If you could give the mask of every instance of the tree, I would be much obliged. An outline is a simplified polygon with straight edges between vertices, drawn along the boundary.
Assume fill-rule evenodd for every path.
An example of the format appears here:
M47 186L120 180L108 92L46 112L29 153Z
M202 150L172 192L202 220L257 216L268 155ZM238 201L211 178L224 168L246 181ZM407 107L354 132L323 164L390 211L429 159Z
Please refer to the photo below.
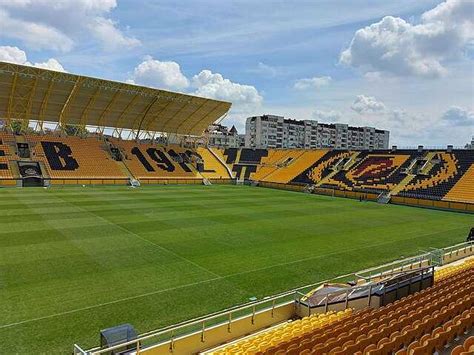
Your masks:
M69 125L65 125L64 130L68 136L83 136L88 134L88 132L85 128L85 127Z
M22 122L20 121L18 121L14 120L16 121L11 121L10 126L10 127L14 134L20 134L22 130Z

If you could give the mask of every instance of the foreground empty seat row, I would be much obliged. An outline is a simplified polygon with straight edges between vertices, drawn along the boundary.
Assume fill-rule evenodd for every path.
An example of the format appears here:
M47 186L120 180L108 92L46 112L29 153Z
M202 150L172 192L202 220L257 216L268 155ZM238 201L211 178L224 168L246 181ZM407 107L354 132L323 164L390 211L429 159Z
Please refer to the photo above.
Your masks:
M463 355L474 354L474 336L471 336L466 339L462 345L459 345L455 347L451 353L453 355Z
M242 346L238 349L247 353L266 354L388 354L398 352L402 354L427 354L448 344L456 337L472 327L474 316L474 266L459 271L446 278L440 280L433 286L378 309L367 309L350 314L350 315L308 332L292 333L290 340L282 336L280 344L274 344L264 351L255 346L249 347Z
M271 330L236 343L214 353L219 354L253 353L260 352L273 353L283 342L291 342L299 338L303 335L312 333L316 330L335 322L339 321L348 317L352 314L352 309L346 309L345 311L335 312L330 312L323 314L317 314L290 322Z

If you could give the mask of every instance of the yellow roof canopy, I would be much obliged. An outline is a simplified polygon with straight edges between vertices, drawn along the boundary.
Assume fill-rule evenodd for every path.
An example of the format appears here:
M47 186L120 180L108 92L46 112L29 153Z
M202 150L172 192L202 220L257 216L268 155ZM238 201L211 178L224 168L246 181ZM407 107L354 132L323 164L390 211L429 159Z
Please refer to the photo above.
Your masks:
M32 120L54 122L61 124L84 125L143 131L165 132L186 135L201 135L206 128L228 112L231 103L129 84L54 71L8 63L0 62L0 117L9 120Z

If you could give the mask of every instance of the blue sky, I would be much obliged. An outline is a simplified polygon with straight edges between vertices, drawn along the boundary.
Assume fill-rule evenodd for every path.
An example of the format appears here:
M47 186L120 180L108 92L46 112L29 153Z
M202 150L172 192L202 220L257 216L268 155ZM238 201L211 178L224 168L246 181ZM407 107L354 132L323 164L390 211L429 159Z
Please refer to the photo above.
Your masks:
M231 101L234 105L224 123L233 124L242 132L246 116L268 113L283 115L293 118L374 126L391 131L391 143L399 146L466 144L474 134L473 36L474 30L474 2L465 0L434 1L430 0L366 1L215 1L69 0L0 0L0 59L13 62L191 93Z

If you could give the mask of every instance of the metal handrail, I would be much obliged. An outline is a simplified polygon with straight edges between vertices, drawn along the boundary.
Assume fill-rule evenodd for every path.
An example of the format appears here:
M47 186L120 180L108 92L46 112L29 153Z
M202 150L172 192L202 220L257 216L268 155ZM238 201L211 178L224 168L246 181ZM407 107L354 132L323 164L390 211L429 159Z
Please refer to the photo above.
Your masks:
M156 344L166 343L174 341L174 334L180 330L198 325L202 326L200 331L194 330L186 335L198 332L202 332L204 337L204 332L212 326L229 323L229 327L237 318L233 319L232 314L241 311L250 310L245 316L255 315L256 307L268 303L272 305L264 310L272 309L279 305L296 302L301 305L301 298L307 295L308 289L313 289L326 283L353 276L364 279L370 279L374 276L381 275L390 275L394 273L395 266L403 268L404 266L425 261L431 262L431 253L423 253L423 254L398 260L376 267L365 269L356 273L350 273L334 278L303 286L265 298L236 306L210 314L152 331L141 334L138 338L109 347L102 348L96 347L85 351L75 344L74 346L75 354L88 355L98 355L130 345L134 344L139 348L140 342L170 333L169 339ZM443 249L445 255L453 251L451 249L460 249L474 246L474 242L464 242ZM377 270L392 267L391 272L379 272L372 275L372 272ZM219 318L224 318L228 321L211 323ZM370 281L370 288L376 283ZM356 287L365 289L368 285ZM363 274L370 272L369 278ZM341 294L347 291L340 290ZM288 297L287 301L282 300ZM306 289L306 293L301 292ZM279 299L282 303L277 303Z
M73 355L77 355L78 354L83 355L87 355L87 352L82 349L81 347L76 344L74 344L73 349Z
M371 280L372 276L383 275L385 271L380 271L378 270L386 269L385 273L390 270L386 268L391 267L391 273L397 267L403 268L404 266L416 263L420 263L424 260L430 261L430 253L425 253L415 256L409 257L391 262L383 265L365 269L354 274L357 277L366 280ZM368 278L365 274L366 274L369 273ZM375 271L379 271L379 272L372 273Z
M444 255L445 254L449 253L456 249L458 250L464 248L470 247L474 247L474 241L468 241L460 243L447 247L441 249L444 251Z
M329 282L354 275L352 272L333 279L330 279L307 285L301 287L259 300L250 302L200 317L163 328L157 331L153 331L141 334L138 338L109 347L103 348L98 347L90 349L85 353L97 355L124 347L130 345L137 344L143 341L171 332L175 332L185 328L208 323L218 318L230 317L232 323L232 314L241 311L248 309L252 310L253 313L256 306L272 302L272 307L283 304L295 302L297 294L302 290L310 288L311 289ZM295 296L288 300L288 301L277 304L276 301L290 296ZM222 322L211 325L224 324ZM172 337L167 341L172 341ZM206 330L205 326L202 331Z

